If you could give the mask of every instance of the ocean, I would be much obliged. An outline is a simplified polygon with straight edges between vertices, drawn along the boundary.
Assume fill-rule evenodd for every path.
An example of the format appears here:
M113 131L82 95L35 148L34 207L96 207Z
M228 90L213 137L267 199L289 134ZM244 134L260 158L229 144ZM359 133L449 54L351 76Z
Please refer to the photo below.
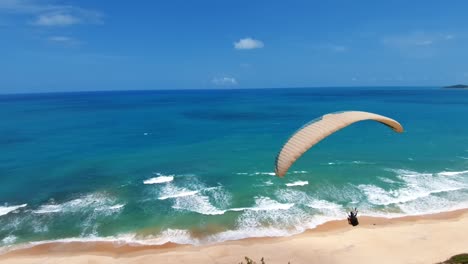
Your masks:
M225 90L131 91L0 95L0 247L4 250L14 246L52 241L113 241L146 244L163 244L167 242L198 245L252 237L285 236L299 233L331 220L344 219L350 208L357 207L361 215L388 217L427 214L468 208L468 91L433 87L330 87L320 88ZM308 121L327 113L347 110L374 112L398 120L406 130L399 134L376 122L368 121L357 123L330 136L311 149L292 166L284 178L274 177L274 163L276 155L290 135Z

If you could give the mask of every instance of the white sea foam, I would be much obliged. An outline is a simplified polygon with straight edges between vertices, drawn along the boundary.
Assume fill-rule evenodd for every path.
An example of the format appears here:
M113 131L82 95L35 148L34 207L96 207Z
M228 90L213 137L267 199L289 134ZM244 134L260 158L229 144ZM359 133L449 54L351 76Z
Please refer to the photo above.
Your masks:
M10 235L6 236L6 237L2 239L2 243L5 245L12 244L17 240L17 237L13 235Z
M341 205L325 200L309 196L306 192L290 189L281 189L276 192L276 196L283 202L295 202L296 204L305 206L311 208L315 209L320 214L314 216L319 217L317 216L328 218L326 217L331 217L335 219L343 214L343 209Z
M96 211L100 211L104 210L111 211L118 211L122 209L125 205L126 204L118 204L116 205L109 206L107 207L103 207L95 208Z
M273 185L274 183L270 180L266 181L263 183L266 185Z
M27 204L20 204L22 205L8 206L0 206L0 216L6 215L17 210L17 209L22 208L27 206Z
M275 192L275 196L279 199L278 200L284 203L295 203L301 205L306 205L312 202L313 200L314 199L305 192L297 190L297 189L288 188L286 189L280 189Z
M447 211L451 211L461 209L468 208L468 193L461 191L455 191L443 196L428 196L423 198L399 205L399 207L405 215L415 215L437 213Z
M310 203L306 205L312 208L321 209L342 210L342 206L335 203L324 200L315 200L315 199Z
M463 175L467 174L468 176L468 170L464 170L466 171L447 171L439 172L438 175L443 176L450 176Z
M51 203L42 205L32 213L39 214L62 213L73 213L83 211L100 211L104 213L112 213L117 211L121 209L125 204L117 204L115 199L109 196L104 193L91 193L72 200L62 203L55 203L53 200Z
M465 171L444 171L437 173L423 173L406 170L390 170L396 174L394 178L379 178L387 183L386 189L373 185L364 185L354 186L350 184L343 187L331 186L322 186L317 192L307 193L298 188L265 188L264 196L255 197L255 202L244 207L231 208L230 195L223 186L207 187L195 178L183 183L175 182L159 185L152 190L157 195L153 197L167 199L174 209L182 211L189 211L207 215L218 215L234 211L237 217L234 229L202 237L193 237L189 230L173 229L168 229L157 235L145 236L133 234L123 234L113 237L99 237L91 218L86 224L91 226L82 234L84 238L68 239L62 241L107 241L128 243L157 245L169 242L184 244L206 244L229 240L233 240L251 237L280 236L286 236L302 232L307 229L331 220L342 219L346 217L345 203L356 202L361 215L368 215L388 217L395 217L405 215L416 215L464 208L468 208L468 183ZM125 204L119 204L113 199L108 198L110 202L105 202L105 207L90 203L88 207L120 210ZM64 205L71 202L60 204L49 204L41 209L52 211L64 211ZM82 204L86 204L87 197L80 197ZM332 202L336 200L345 205ZM262 182L268 178L258 179Z
M48 205L43 205L38 208L37 210L33 211L33 213L40 214L54 213L62 211L63 205L57 204L46 204Z
M209 215L217 215L224 214L230 203L230 195L222 186L206 187L203 184L196 182L192 182L186 183L187 188L185 187L179 187L173 184L166 184L160 191L160 195L158 199L161 200L171 199L173 203L172 208L179 210L195 212L200 214Z
M394 170L394 172L398 174L397 177L403 182L404 186L397 189L384 190L383 188L373 185L360 185L358 186L364 193L367 197L369 202L376 205L385 205L406 203L418 199L439 193L459 190L468 188L467 184L452 177L442 177L444 172L436 174L425 173L421 173L405 170ZM460 175L460 173L454 174L453 173L449 175Z
M196 195L188 197L181 197L175 200L174 204L171 208L182 210L190 211L206 215L220 215L225 213L225 210L221 210L212 205L209 200L209 197L200 195Z
M292 171L292 173L297 174L304 174L308 172L306 171Z
M274 176L276 175L275 172L256 172L252 174L255 175L265 175Z
M299 233L328 221L342 218L346 216L341 211L341 217L337 217L333 215L328 216L324 214L312 214L305 209L295 205L294 203L281 203L270 198L264 197L258 197L256 202L258 208L266 208L273 209L264 211L260 210L244 210L237 220L236 229L216 234L211 238L221 241L240 239L250 237L281 236L286 236ZM294 201L300 203L308 201L313 201L313 199L303 192L282 189L277 192L277 197L282 196L283 200L290 201ZM265 204L272 204L275 206L265 206ZM329 203L328 207L332 207Z
M254 173L250 172L249 173L247 172L237 172L236 175L250 175L248 176L264 175L274 176L276 175L275 172L252 172Z
M384 182L392 184L397 182L393 180L385 177L377 177Z
M230 201L230 195L220 186L205 188L200 191L194 195L190 196L179 197L175 199L172 208L182 210L194 212L206 215L220 215L226 212L225 208L229 205Z
M177 198L181 197L190 196L197 194L199 192L198 190L194 191L186 190L188 189L183 189L182 191L175 193L161 196L157 199L162 200L164 200L172 198Z
M156 184L165 183L173 181L174 177L175 176L169 175L171 176L161 176L148 179L144 181L143 182L143 183L148 185L151 184Z
M144 245L162 245L170 242L180 244L191 244L195 245L200 244L198 239L192 237L188 230L178 229L166 229L157 235L141 236L134 233L128 233L120 234L113 236L107 236L103 237L92 235L85 236L81 237L74 237L61 239L51 240L35 241L20 245L12 248L7 248L10 250L23 248L27 248L33 246L51 243L61 243L84 242L111 242L117 244Z
M369 165L376 164L372 162L360 161L353 161L350 163L355 164Z
M262 211L281 210L287 210L293 207L295 203L281 203L274 200L268 197L263 197L261 196L256 198L255 202L255 206L247 209L247 210L258 211Z
M290 183L286 183L285 185L289 187L296 186L304 186L309 184L309 182L307 181L297 181Z
M338 160L338 161L329 162L325 164L321 164L324 165L357 165L371 165L376 163L371 162L355 160L356 161L342 161Z
M268 197L263 197L259 196L261 197L256 197L255 204L255 205L251 207L247 207L233 208L227 210L229 211L261 211L282 210L287 210L294 206L294 203L280 203Z
M213 243L225 241L236 240L255 237L278 237L289 236L297 233L290 230L283 230L278 228L268 227L263 228L246 228L226 231L215 234L211 236L206 239L208 244Z
M153 244L162 245L171 242L171 243L184 244L192 244L196 245L199 244L198 240L193 238L188 230L178 229L168 229L164 231L159 235L147 241Z

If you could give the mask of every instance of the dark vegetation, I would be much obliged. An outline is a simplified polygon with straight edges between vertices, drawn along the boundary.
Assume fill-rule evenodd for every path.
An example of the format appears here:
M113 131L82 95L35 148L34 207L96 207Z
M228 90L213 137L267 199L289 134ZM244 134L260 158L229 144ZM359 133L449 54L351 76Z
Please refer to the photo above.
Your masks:
M245 257L245 259L246 263L245 264L257 264L258 263L254 261L248 257ZM266 264L266 262L265 262L263 257L262 257L259 264ZM241 262L238 264L244 264L244 263L245 262ZM287 263L290 264L290 262Z
M462 253L464 254L460 254L452 256L452 257L445 261L437 263L438 264L468 264L468 253ZM245 257L245 263L243 262L238 263L240 264L256 264L258 263L248 257ZM259 264L266 264L263 257L262 257ZM287 263L290 264L290 262Z
M451 258L443 262L437 263L440 264L468 264L468 254L466 253L462 254L460 254L452 256Z

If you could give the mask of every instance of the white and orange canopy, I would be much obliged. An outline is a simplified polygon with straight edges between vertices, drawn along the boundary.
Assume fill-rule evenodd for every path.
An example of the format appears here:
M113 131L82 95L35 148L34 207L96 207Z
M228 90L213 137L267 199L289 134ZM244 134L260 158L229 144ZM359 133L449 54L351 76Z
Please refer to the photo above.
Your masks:
M275 164L275 171L276 175L283 177L294 162L305 152L323 139L335 132L356 122L367 120L371 120L379 122L389 127L399 133L403 132L403 127L397 121L387 117L373 113L358 111L347 111L345 112L333 113L325 115L308 123L291 136L281 149L277 156Z

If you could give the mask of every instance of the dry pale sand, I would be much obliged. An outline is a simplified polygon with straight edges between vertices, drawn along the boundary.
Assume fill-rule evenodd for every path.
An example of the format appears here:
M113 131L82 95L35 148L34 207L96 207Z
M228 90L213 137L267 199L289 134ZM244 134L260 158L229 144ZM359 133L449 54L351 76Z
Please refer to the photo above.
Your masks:
M350 227L345 220L330 222L310 231L292 237L248 239L203 246L188 246L172 245L139 247L127 245L117 245L110 243L53 243L15 251L0 255L0 263L18 264L29 263L64 263L68 264L81 263L182 263L225 263L236 264L243 260L243 256L248 256L258 261L263 256L267 264L285 264L289 262L293 264L306 263L356 263L360 264L371 263L421 263L428 264L442 261L455 254L468 252L468 210L459 210L454 212L423 216L392 219L364 217L359 218L361 223L358 227Z

